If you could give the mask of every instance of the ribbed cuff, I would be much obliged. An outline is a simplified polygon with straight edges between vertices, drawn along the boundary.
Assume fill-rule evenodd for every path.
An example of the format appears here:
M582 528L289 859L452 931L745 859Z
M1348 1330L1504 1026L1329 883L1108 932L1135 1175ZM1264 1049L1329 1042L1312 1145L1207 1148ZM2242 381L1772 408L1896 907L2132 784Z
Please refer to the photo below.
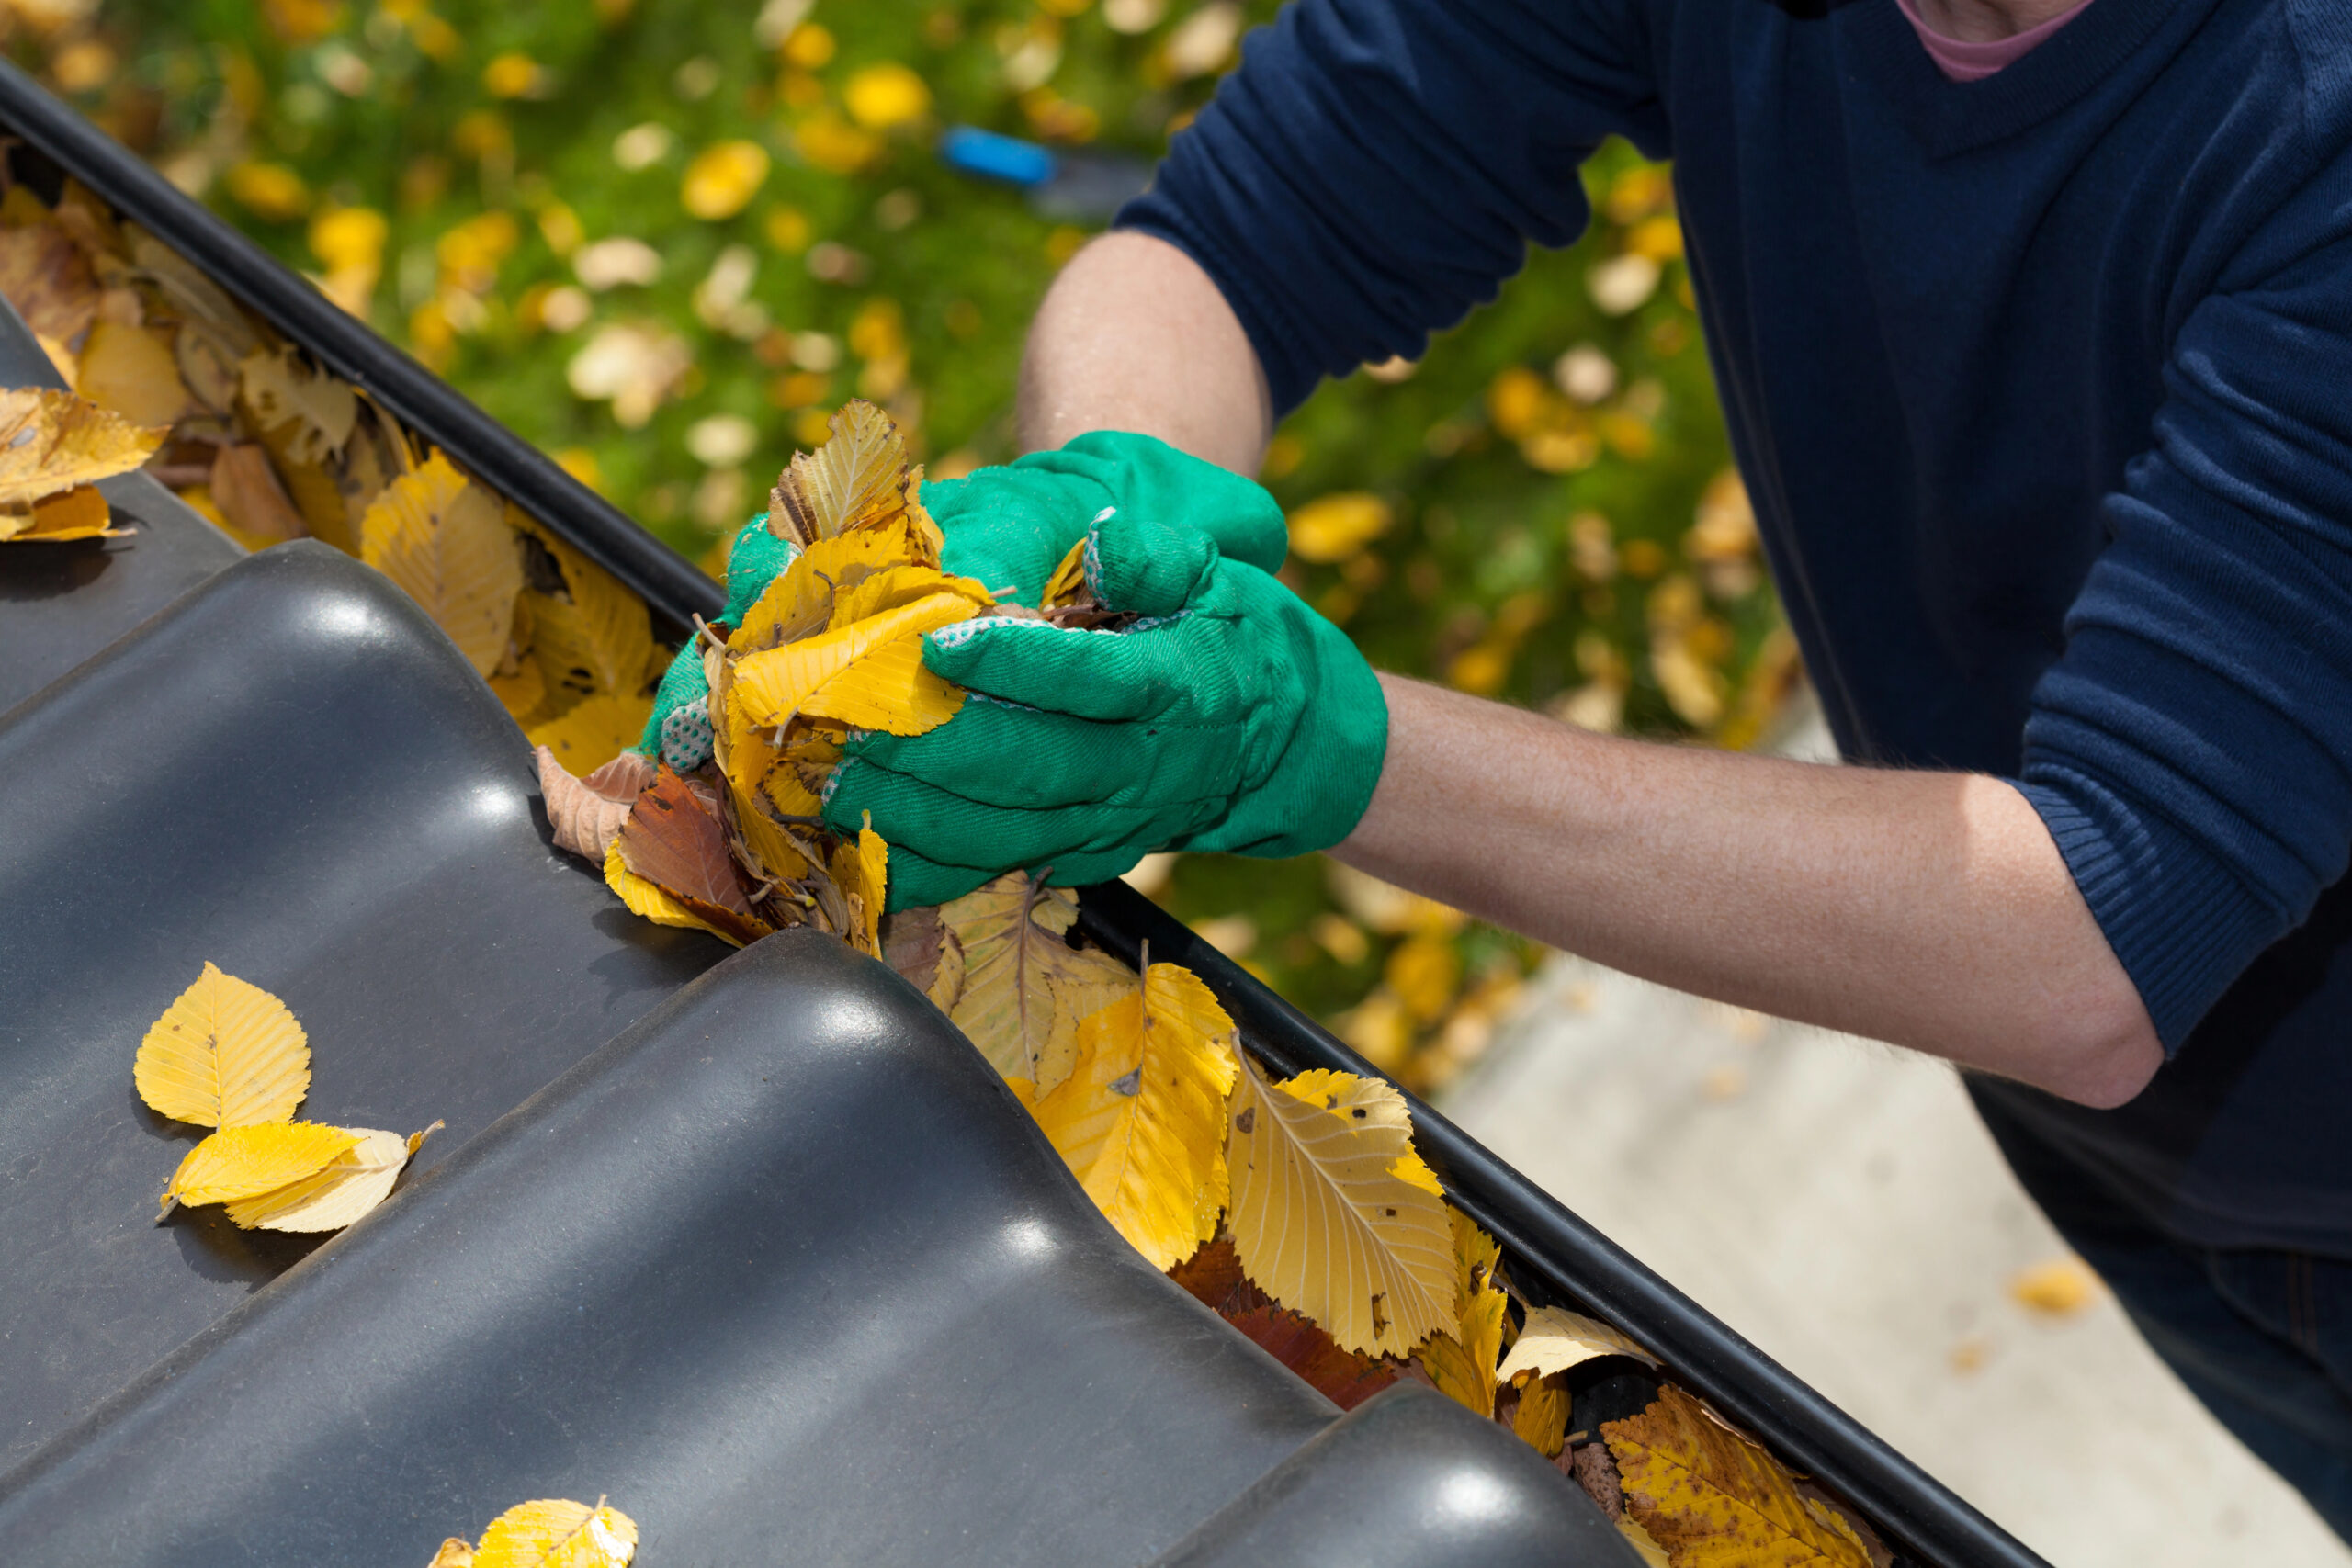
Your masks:
M2151 811L2136 810L2096 784L2071 779L2014 784L2041 815L2097 921L2139 992L2167 1055L2174 1051L2256 956L2286 932L2290 922L2199 843Z

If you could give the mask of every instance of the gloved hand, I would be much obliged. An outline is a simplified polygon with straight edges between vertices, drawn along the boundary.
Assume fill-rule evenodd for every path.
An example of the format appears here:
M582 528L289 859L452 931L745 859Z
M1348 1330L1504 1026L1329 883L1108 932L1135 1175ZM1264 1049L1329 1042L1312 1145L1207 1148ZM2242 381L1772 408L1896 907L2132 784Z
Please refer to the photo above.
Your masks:
M667 760L678 773L690 773L712 756L712 734L707 705L708 688L700 643L690 639L674 658L658 687L652 710L636 750L650 758ZM728 600L720 619L735 626L772 581L797 558L798 547L767 530L764 512L740 529L729 549L727 572Z
M1259 485L1148 435L1097 431L1076 438L1058 450L1031 454L1009 465L980 469L963 479L927 482L920 497L944 534L944 566L950 573L972 577L1017 603L1035 606L1053 570L1105 510L1204 532L1227 556L1273 572L1287 551L1287 526L1278 503ZM637 750L685 773L712 755L707 682L699 649L690 643L666 671ZM739 530L728 558L729 600L721 619L733 626L797 555L796 547L767 531L764 513Z
M963 479L925 483L921 499L944 534L944 566L948 572L975 578L1001 595L1034 608L1055 568L1104 511L1206 534L1226 556L1271 572L1279 569L1289 546L1285 519L1271 495L1254 482L1144 434L1103 431L1082 434L1056 450L1031 454L1005 466L982 468Z
M1068 629L1037 621L986 616L927 634L925 665L972 694L949 724L917 738L872 735L854 741L828 787L826 822L854 830L866 814L891 846L891 908L929 905L962 895L1010 867L1050 871L1049 881L1068 886L1113 878L1160 848L1286 857L1330 846L1349 834L1368 806L1385 758L1388 714L1378 681L1351 641L1264 570L1225 556L1204 532L1175 529L1124 511L1093 525L1087 576L1100 604L1147 617L1122 631Z

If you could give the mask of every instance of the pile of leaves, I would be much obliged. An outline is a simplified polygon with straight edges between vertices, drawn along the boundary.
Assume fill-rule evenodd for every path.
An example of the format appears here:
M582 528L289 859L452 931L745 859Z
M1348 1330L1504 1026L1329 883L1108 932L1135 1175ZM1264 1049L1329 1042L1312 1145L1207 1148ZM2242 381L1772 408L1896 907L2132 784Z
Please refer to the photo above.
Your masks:
M200 975L148 1030L135 1055L134 1084L143 1102L164 1117L217 1129L188 1151L164 1190L159 1222L179 1205L221 1204L239 1228L314 1233L346 1227L386 1198L411 1157L440 1122L410 1135L294 1121L293 1112L309 1092L311 1055L305 1031L280 998L206 962Z
M1671 1385L1599 1428L1572 1433L1572 1373L1611 1358L1657 1369L1656 1358L1602 1323L1549 1305L1513 1313L1498 1246L1456 1208L1414 1146L1409 1105L1389 1081L1321 1069L1274 1081L1241 1049L1233 1021L1196 975L1143 953L1138 970L1080 939L1075 897L1014 872L945 905L885 913L889 850L870 826L851 836L828 832L819 808L851 729L920 734L952 718L966 695L922 666L922 634L983 614L1101 619L1072 558L1050 581L1042 611L996 603L983 584L946 574L899 433L878 409L854 402L836 415L824 447L797 457L777 481L765 526L801 551L735 625L701 627L713 756L687 774L629 752L577 779L542 748L542 787L560 845L603 866L609 886L639 915L745 944L788 925L821 930L888 962L938 1006L996 1068L1112 1225L1143 1256L1343 1408L1402 1380L1422 1381L1515 1433L1586 1489L1654 1561L1677 1563L1782 1561L1701 1551L1771 1551L1801 1540L1819 1562L1868 1568L1867 1533Z
M27 390L0 394L0 539L54 541L118 533L92 480L141 466L250 549L310 536L357 556L384 572L431 615L530 736L567 757L604 758L638 738L669 652L653 639L646 606L612 575L414 437L361 390L327 372L238 305L186 259L68 179L53 206L20 182L0 195L0 289L28 323L74 394Z
M831 410L854 392L886 405L938 478L1013 455L1012 404L1023 332L1053 271L1102 222L944 169L931 151L942 127L968 123L1047 143L1058 153L1149 163L1197 112L1277 0L927 0L922 6L602 0L593 6L519 7L489 0L101 0L0 10L0 39L100 123L690 557L706 556L758 505L757 454L816 444ZM1714 402L1667 171L1612 143L1585 171L1593 227L1567 251L1534 251L1500 296L1410 364L1390 363L1325 387L1283 426L1261 476L1293 515L1293 585L1356 637L1377 666L1623 730L1749 744L1767 728L1796 673ZM1199 856L1159 867L1152 896L1414 1089L1433 1090L1479 1057L1537 950L1504 933L1367 890L1320 862Z

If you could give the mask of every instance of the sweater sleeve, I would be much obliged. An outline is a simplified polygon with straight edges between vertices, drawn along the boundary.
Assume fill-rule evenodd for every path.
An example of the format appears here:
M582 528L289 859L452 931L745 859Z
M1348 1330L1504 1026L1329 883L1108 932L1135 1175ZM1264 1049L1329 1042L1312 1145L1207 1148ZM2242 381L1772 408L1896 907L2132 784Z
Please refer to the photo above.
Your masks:
M1246 41L1243 60L1194 124L1176 137L1150 190L1123 209L1118 223L1180 246L1211 275L1241 321L1265 369L1278 413L1300 403L1320 378L1400 355L1418 358L1430 331L1457 321L1522 265L1527 241L1561 247L1579 236L1589 215L1579 166L1609 133L1623 134L1654 157L1668 154L1667 127L1638 0L1298 0Z
M2109 538L2068 614L2064 653L2037 685L2026 731L2020 785L2047 824L2094 915L2136 987L2167 1050L2175 1049L2255 956L2301 922L2352 859L2352 238L2335 219L2337 234L2253 284L2211 293L2185 316L2172 347L2151 447L2132 461L2105 507Z

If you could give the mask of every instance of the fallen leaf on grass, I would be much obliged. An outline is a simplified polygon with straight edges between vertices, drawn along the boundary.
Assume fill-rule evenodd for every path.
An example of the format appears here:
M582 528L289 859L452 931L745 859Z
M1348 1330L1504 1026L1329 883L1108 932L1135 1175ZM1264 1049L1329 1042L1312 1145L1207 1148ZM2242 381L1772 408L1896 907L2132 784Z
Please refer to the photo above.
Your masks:
M1870 1554L1857 1532L1829 1506L1800 1495L1793 1478L1766 1450L1714 1418L1690 1395L1668 1383L1646 1412L1603 1425L1601 1430L1618 1467L1626 1509L1679 1568L1871 1568Z
M479 674L488 676L503 660L523 578L519 551L495 496L462 474L437 451L416 469L395 481L368 510L362 523L360 558L383 572L414 600L447 635Z
M142 1100L164 1116L200 1125L227 1128L286 1122L307 1093L310 1082L310 1053L304 1031L281 999L207 963L198 979L180 995L148 1031L134 1058L134 1082Z
M1232 1046L1233 1024L1204 984L1184 968L1153 964L1123 998L1091 1013L1078 1025L1076 1066L1035 1108L1037 1122L1107 1219L1155 1268L1167 1269L1213 1235L1227 1193L1220 1114L1238 1071Z
M1411 1153L1409 1115L1399 1092L1384 1081L1318 1070L1271 1087L1254 1065L1246 1061L1230 1105L1228 1155L1232 1188L1229 1225L1248 1274L1277 1301L1317 1320L1345 1348L1371 1353L1403 1353L1457 1321L1455 1244L1448 1211L1439 1196L1396 1172Z
M639 752L625 750L582 778L572 775L548 746L536 748L539 781L557 846L594 862L601 862L640 793L653 782L657 770L654 762Z

